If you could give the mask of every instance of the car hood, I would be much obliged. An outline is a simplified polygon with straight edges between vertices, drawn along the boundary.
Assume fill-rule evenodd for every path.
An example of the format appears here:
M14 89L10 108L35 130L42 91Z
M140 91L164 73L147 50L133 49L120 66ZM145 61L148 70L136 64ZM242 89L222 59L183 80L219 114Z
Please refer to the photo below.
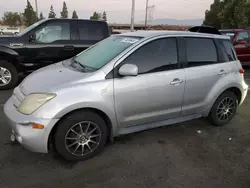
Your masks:
M19 42L20 41L20 37L16 36L9 35L11 36L5 35L0 35L0 41L1 45L2 43L6 44L9 44L13 42Z
M60 63L53 64L40 69L32 73L23 80L19 87L23 94L27 95L33 93L46 92L50 92L59 87L73 82L76 82L92 74L93 73L86 73L73 70L66 66L63 62L58 62Z

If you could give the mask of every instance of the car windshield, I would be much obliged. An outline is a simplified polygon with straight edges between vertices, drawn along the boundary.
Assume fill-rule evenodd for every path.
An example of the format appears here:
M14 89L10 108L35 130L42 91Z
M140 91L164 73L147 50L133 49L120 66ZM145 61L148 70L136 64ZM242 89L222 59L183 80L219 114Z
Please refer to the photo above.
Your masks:
M138 37L118 36L112 36L100 42L94 46L83 52L79 54L74 58L73 59L74 62L78 63L83 67L90 68L95 70L99 69L105 65L130 46L137 42L142 38Z
M24 31L18 32L20 33L16 36L21 36L28 32L37 26L45 21L45 19L44 19L42 20L41 20L31 25L23 30Z
M220 31L222 35L226 35L230 37L230 38L232 41L235 35L235 32L229 31Z

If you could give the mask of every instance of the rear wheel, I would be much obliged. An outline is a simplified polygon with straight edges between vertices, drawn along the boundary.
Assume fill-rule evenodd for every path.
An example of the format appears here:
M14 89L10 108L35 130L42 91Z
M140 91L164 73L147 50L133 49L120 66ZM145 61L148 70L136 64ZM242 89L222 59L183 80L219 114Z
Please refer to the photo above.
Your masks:
M229 123L236 113L238 104L238 100L235 94L234 93L230 91L226 91L217 99L212 108L208 117L209 121L214 125L216 126L220 126L225 125Z
M61 156L67 160L86 160L96 155L103 150L106 142L108 133L106 124L104 120L97 114L93 112L89 111L78 111L71 114L64 119L59 124L55 133L54 138L55 147L57 151Z
M0 90L10 89L14 87L17 84L18 80L18 74L16 68L10 63L4 60L0 60Z

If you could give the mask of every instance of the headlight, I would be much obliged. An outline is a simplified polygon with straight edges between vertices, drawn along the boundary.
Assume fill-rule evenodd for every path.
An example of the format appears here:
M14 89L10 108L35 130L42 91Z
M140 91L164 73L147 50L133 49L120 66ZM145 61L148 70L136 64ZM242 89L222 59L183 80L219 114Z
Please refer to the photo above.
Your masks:
M26 97L23 101L18 108L18 111L22 113L27 115L31 114L36 110L46 103L47 102L52 99L56 96L56 94L52 94L48 93L49 94L43 93L45 94L39 93L41 94L37 93L39 94L32 94Z

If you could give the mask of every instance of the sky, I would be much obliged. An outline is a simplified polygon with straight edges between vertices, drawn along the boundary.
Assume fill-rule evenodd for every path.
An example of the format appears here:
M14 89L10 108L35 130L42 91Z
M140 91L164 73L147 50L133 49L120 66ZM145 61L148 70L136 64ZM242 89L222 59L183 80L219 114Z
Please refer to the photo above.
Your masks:
M53 5L56 13L59 18L62 7L63 1L65 1L67 5L70 18L72 15L72 11L75 10L80 18L87 19L92 15L94 11L101 12L106 11L107 13L108 21L112 23L129 23L130 21L132 0L38 0L38 12L43 12L44 16L47 17L49 11L50 5ZM149 0L149 5L155 5L155 8L153 14L154 19L162 18L179 19L199 19L204 18L205 9L209 9L211 3L213 3L213 0ZM4 12L13 11L19 12L23 12L26 5L26 0L0 0L0 16L2 16ZM145 14L146 0L135 0L135 22L138 23L145 19ZM33 7L35 10L35 0L30 0Z

